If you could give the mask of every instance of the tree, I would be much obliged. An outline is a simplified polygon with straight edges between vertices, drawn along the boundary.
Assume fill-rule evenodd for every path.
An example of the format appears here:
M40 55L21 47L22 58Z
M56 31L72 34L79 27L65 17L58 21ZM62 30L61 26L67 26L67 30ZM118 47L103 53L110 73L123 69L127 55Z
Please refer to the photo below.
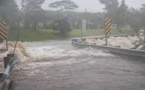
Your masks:
M6 0L8 1L4 3L6 4L2 4L4 5L0 8L0 13L1 11L0 15L1 19L5 21L9 24L11 28L16 28L17 24L18 26L19 16L19 10L17 4L16 5L15 1L11 0Z
M70 12L67 11L71 11L74 10L78 8L77 4L76 4L70 0L60 0L62 1L57 1L50 4L49 3L49 7L57 9L59 9L60 12L58 14L58 18L57 19L53 25L53 29L56 31L58 31L60 35L65 35L65 37L70 30L71 32L71 27L70 22L71 24L72 20L67 18L68 17ZM62 13L61 11L63 11L63 13L63 14L64 14L66 14L61 16L60 14ZM59 18L62 17L66 17L62 19ZM64 12L65 11L65 13Z
M119 2L116 0L100 0L100 3L104 4L105 6L104 10L105 9L107 13L106 15L110 17L112 22L112 23L117 24L117 28L121 33L121 27L127 24L126 19L126 15L128 11L128 7L125 3L125 0L123 0L121 1L121 5L119 7Z
M104 10L105 9L109 14L109 11L111 11L115 9L117 9L113 7L118 7L119 3L117 0L99 0L101 4L104 4L105 6Z
M141 13L140 20L141 18L141 23L140 21L141 25L142 26L140 27L145 29L145 5L144 3L140 9Z
M117 11L119 3L117 0L99 0L101 4L104 4L105 8L104 9L106 12L106 16L107 16L111 18L112 23L116 23L117 15Z
M44 10L41 8L43 7L41 7L45 0L22 0L22 8L23 6L22 11L24 12L24 16L25 26L29 28L31 25L35 31L36 30L39 23L39 22L43 22L44 16Z
M70 0L64 0L60 1L57 1L50 4L49 3L49 7L61 10L62 11L74 10L78 8L78 5L73 2Z
M71 30L71 26L68 21L68 19L69 18L65 17L64 18L54 22L52 28L56 31L58 31L58 34L62 36L66 36L68 32L72 31Z
M132 8L128 10L126 17L126 21L131 27L131 28L137 32L138 32L139 28L140 30L141 25L140 20L141 22L140 16L141 18L141 12L140 11L133 8Z
M127 24L126 21L126 15L128 11L128 7L125 3L125 0L122 0L121 3L120 7L118 7L117 12L117 16L116 21L117 27L121 32L121 27Z

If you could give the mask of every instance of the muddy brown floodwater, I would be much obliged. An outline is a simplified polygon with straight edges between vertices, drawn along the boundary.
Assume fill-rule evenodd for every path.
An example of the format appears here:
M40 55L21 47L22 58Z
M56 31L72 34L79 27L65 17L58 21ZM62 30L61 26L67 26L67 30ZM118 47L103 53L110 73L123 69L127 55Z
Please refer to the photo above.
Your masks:
M20 68L15 70L15 73L13 90L145 90L145 60L129 59L122 58L108 53L104 53L104 52L99 50L88 48L82 49L78 49L71 46L71 42L69 41L48 41L44 42L29 42L25 43L28 47L29 53L33 56L34 60L30 60L22 64L21 64Z

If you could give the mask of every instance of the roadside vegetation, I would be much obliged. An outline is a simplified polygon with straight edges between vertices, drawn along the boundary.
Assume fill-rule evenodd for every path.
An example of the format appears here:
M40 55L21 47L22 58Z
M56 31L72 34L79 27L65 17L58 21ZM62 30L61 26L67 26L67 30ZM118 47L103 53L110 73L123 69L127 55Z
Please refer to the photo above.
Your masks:
M55 30L49 29L40 29L36 31L26 29L24 30L20 30L19 40L22 41L37 41L52 40L62 40L71 38L80 37L81 37L81 31L82 30L78 29L73 30L67 34L67 36L58 35L58 34L53 31ZM100 35L104 35L104 30L102 29L89 29L91 30L87 30L83 32L83 36L85 37L86 36L93 36ZM129 34L131 35L136 33L132 30L122 30L122 33L121 33L117 30L113 29L111 34L110 35L125 34ZM14 41L16 40L18 31L16 30L12 31L10 31L9 40L14 40Z
M1 0L0 3L0 20L5 21L7 24L9 28L8 36L9 40L16 40L17 34L17 30L19 29L20 31L19 40L24 41L37 41L44 40L57 39L61 40L62 39L66 39L76 37L80 37L81 34L82 22L84 20L86 21L86 25L87 31L83 31L83 36L87 36L104 35L104 23L106 16L110 17L112 25L116 25L113 27L116 29L112 29L112 35L119 34L131 34L138 33L141 27L143 30L145 26L145 6L144 4L140 6L140 9L136 9L132 7L128 7L128 6L125 1L126 0L122 0L120 3L118 0L99 0L100 3L104 5L105 8L104 8L102 12L88 12L86 9L84 12L80 12L76 11L79 7L76 3L70 0L63 0L55 1L49 4L48 7L53 9L49 10L44 10L42 7L43 3L44 5L45 0L22 0L21 4L22 8L19 8L15 1L16 0ZM122 29L125 28L127 29Z

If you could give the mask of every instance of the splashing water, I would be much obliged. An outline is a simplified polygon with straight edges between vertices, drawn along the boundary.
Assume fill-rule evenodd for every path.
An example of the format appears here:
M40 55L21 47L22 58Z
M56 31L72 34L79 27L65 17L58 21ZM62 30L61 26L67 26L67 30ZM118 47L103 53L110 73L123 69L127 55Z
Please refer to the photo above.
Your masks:
M27 42L23 43L27 46L27 51L31 57L26 62L25 60L26 64L22 64L16 68L19 70L27 70L31 72L27 73L29 76L33 76L33 75L37 74L37 68L41 67L45 67L56 66L63 65L61 66L76 64L85 62L95 60L98 58L104 58L109 57L111 58L115 56L113 55L108 53L104 53L103 51L91 48L89 48L79 49L72 46L70 41L48 41L44 42Z
M139 38L136 36L129 36L127 37L112 37L108 38L108 45L113 46L121 46L119 47L129 49L130 48L134 48L136 44L139 44ZM84 42L87 42L89 44L93 44L100 45L105 44L105 38L101 39L88 39Z
M104 53L103 51L90 48L80 49L76 49L76 48L72 46L70 41L45 41L41 42L29 42L21 43L23 42L18 42L15 54L17 55L18 61L16 61L20 64L17 64L16 68L20 68L21 67L20 63L23 64L23 62L29 62L37 60L41 61L45 58L46 60L46 58L52 61L61 60L59 61L54 63L57 64L70 64L75 63L80 61L80 57L82 61L84 59L82 58L91 57L110 57L114 56L108 53ZM9 41L8 43L9 49L9 53L13 53L14 48L15 46L15 42L13 42ZM0 58L0 67L3 67L3 58ZM6 48L5 46L5 42L1 44L0 48ZM39 63L42 65L43 65L43 63ZM46 64L50 64L52 63L48 63ZM4 71L2 70L4 69L0 70L0 71ZM78 60L79 58L79 61L75 61ZM36 63L35 65L37 65ZM63 61L64 60L66 61Z
M95 49L89 48L81 49L77 49L70 44L70 41L50 41L48 42L29 42L25 43L28 45L27 49L28 47L28 52L33 58L34 59L36 60L37 59L47 58L58 59L66 57L85 57L89 56L102 57L109 57L110 55L110 57L114 56L108 53L104 53L103 51Z
M96 83L98 83L98 87L100 86L100 82L104 84L108 87L108 83L112 82L116 82L114 83L109 84L109 86L114 86L109 88L111 90L115 90L117 85L119 88L127 86L126 90L128 87L132 87L134 85L140 86L140 83L144 83L144 69L145 63L132 60L127 60L117 57L113 56L112 54L106 53L100 50L90 48L78 49L72 46L70 41L48 41L44 42L25 42L26 48L27 46L27 51L32 58L33 56L33 59L26 60L29 62L22 63L18 69L14 72L15 76L14 80L16 84L15 90L19 90L26 89L30 90L34 90L38 89L40 90L45 89L45 90L54 88L54 90L58 89L60 87L61 90L63 86L66 89L72 89L72 87L67 86L70 85L76 88L76 90L78 89L80 84L82 84L80 88L84 87L83 89L93 84L95 78L95 84L94 84L92 89L96 88ZM126 83L131 82L131 85ZM102 89L102 84L100 88Z

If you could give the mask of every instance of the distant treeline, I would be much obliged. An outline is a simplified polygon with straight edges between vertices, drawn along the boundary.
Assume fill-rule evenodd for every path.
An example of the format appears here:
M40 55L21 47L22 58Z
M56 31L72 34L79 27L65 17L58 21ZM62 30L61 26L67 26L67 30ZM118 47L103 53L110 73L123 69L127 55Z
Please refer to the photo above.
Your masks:
M118 29L121 30L121 26L122 27L126 25L130 25L132 29L137 30L138 30L145 27L145 5L142 5L140 9L129 8L126 4L124 0L119 4L120 3L116 0L99 0L101 4L105 5L104 12L99 12L93 13L85 11L83 12L77 12L74 10L80 7L70 0L67 0L57 1L50 4L48 6L55 9L55 11L49 10L43 10L42 8L42 4L43 4L45 0L22 0L22 8L20 11L15 1L11 0L2 0L1 4L0 5L0 19L6 21L10 27L10 29L16 29L20 27L23 28L28 28L33 30L37 30L39 28L46 28L46 29L55 27L54 26L54 24L58 24L58 21L67 17L68 22L72 28L78 29L81 28L82 20L86 20L87 22L87 28L89 29L104 28L104 21L106 16L109 16L111 19L112 24L116 24Z

